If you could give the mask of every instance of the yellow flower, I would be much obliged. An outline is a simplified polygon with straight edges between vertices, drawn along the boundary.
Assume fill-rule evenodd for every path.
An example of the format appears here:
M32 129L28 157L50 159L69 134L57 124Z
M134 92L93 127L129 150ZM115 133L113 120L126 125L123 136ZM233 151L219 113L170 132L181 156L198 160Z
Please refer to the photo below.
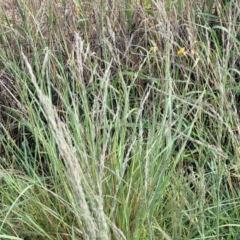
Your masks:
M78 16L79 16L81 11L79 7L77 7L76 6L75 11L77 15Z
M183 47L184 48L180 48L177 53L177 55L181 55L185 54L185 48Z
M158 49L159 48L155 45L153 45L150 49L150 51L156 52Z

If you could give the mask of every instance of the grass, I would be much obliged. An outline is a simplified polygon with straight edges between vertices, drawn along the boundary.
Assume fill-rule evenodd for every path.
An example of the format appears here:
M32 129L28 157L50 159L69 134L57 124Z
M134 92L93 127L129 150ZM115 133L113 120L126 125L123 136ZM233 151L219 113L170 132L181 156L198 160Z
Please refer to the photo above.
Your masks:
M16 0L10 9L2 7L0 13L0 167L0 239L85 239L175 239L237 239L240 233L239 164L239 56L238 10L232 2L213 0L208 3L182 0L175 3L171 1L110 1L61 1L53 3Z

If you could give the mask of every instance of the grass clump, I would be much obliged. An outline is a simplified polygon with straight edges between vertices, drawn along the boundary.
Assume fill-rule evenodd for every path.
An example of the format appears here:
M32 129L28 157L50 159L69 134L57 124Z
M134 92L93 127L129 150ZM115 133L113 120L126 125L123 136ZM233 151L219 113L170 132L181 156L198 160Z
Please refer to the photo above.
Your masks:
M18 0L1 5L0 18L1 43L0 52L0 114L0 182L0 217L0 239L193 239L236 239L239 235L239 149L239 73L238 69L239 59L238 11L233 4L215 0L209 2L179 1L175 4L170 1L98 1L62 1L50 4L46 1L22 1Z

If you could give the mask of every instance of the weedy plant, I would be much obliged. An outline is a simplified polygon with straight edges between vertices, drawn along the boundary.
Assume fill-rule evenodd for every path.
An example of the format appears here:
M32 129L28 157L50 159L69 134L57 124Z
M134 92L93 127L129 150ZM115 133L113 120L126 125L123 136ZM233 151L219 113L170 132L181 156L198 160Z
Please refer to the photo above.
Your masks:
M240 233L238 220L240 212L239 185L239 70L239 31L238 24L239 8L233 6L239 2L214 0L210 1L155 1L151 0L139 1L70 1L60 1L54 4L47 1L30 1L15 0L2 3L0 14L0 164L0 239L7 239L151 239L236 239Z

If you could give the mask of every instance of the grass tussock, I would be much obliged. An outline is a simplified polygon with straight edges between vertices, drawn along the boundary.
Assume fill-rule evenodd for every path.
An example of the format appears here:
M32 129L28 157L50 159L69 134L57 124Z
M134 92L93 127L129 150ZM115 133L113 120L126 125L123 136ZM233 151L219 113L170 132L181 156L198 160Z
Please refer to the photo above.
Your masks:
M239 1L193 1L189 0L173 1L78 1L64 0L56 2L27 0L6 1L0 5L0 198L0 239L92 239L236 239L240 233L239 162L240 153L239 142L239 26Z

